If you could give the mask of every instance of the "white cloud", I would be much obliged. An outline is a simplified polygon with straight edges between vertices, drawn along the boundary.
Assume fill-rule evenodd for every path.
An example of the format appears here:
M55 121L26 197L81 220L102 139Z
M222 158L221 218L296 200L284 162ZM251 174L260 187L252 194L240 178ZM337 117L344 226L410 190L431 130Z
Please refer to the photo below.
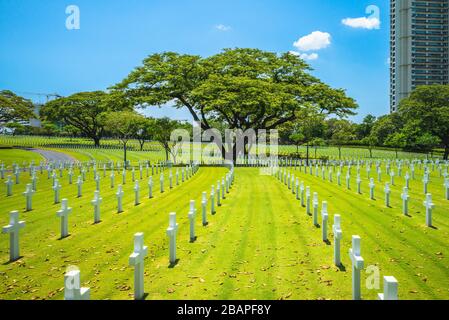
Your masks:
M358 18L346 18L342 20L342 23L347 26L354 28L359 28L372 30L373 29L379 29L380 27L380 21L378 18L374 17L366 18L368 17L362 17Z
M319 57L320 56L316 53L309 53L311 54L297 52L295 51L290 51L289 53L293 55L298 56L302 59L305 60L309 60L309 61L313 60L317 60Z
M327 47L331 44L331 36L329 33L325 32L317 31L315 31L310 34L302 37L297 40L293 45L295 47L299 50L301 51L305 51L318 50L323 49Z
M224 25L222 24L218 24L220 25L216 25L215 28L216 29L220 31L225 32L230 31L232 28L229 26Z

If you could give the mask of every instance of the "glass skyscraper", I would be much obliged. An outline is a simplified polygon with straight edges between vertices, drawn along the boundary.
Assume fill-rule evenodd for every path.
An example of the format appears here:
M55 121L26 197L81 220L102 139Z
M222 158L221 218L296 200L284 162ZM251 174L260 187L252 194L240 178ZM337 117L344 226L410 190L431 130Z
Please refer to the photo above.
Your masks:
M418 85L441 84L448 84L448 55L449 51L448 44L448 12L449 0L429 0L425 1L411 0L391 0L390 17L391 21L390 58L390 106L391 112L395 112L401 99L407 97Z

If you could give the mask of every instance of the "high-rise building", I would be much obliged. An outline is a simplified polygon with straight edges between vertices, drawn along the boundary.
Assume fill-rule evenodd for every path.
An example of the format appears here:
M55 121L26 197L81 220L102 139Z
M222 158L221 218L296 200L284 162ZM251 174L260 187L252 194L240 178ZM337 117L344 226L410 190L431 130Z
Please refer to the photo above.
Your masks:
M413 0L391 0L390 17L391 21L390 56L390 109L392 113L397 110L400 100L408 96L418 85L443 84L449 84L448 73L449 69L448 58L449 49L448 42L448 34L449 0L429 0L425 1Z

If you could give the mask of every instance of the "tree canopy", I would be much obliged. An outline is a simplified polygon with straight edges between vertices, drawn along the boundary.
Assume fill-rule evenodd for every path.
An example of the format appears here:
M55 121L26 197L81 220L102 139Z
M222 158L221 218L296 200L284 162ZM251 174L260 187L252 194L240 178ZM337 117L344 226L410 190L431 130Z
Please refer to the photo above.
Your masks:
M0 126L9 122L15 122L24 120L28 120L36 116L34 113L34 107L33 103L29 100L19 96L8 90L2 90L0 93Z
M402 100L399 107L399 114L403 117L406 122L413 122L415 126L421 129L423 134L428 133L426 140L429 141L429 136L438 137L445 148L444 159L448 159L449 155L449 85L429 85L427 86L419 86L411 93L410 97Z
M346 96L344 90L331 88L309 73L311 68L300 58L289 53L280 55L256 49L227 49L216 55L205 58L194 55L183 55L172 52L168 52L151 55L144 60L143 64L130 73L128 77L112 88L122 92L138 106L160 106L171 102L175 108L187 108L194 120L198 122L203 130L212 129L211 122L215 121L224 122L229 129L274 129L287 122L299 120L301 109L312 107L317 108L321 114L334 114L340 116L351 114L357 106L354 100Z
M101 119L103 113L116 111L131 110L132 106L124 96L118 93L113 93L109 94L102 91L95 91L93 92L80 92L67 97L59 98L49 102L42 107L40 114L43 120L59 122L75 127L84 135L94 140L96 146L100 146L100 141L105 132L105 127Z

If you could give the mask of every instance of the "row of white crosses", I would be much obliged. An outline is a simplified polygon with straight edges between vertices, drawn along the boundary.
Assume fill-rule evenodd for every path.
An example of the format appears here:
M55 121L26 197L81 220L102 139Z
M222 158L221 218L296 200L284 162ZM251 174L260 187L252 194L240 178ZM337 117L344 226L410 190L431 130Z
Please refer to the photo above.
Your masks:
M428 227L432 227L432 212L435 206L432 200L432 195L426 192L428 191L427 187L429 180L428 176L430 175L426 171L423 178L423 186L426 197L423 203L426 210L426 224ZM405 174L406 185L401 195L402 203L402 211L404 215L408 215L408 205L410 198L408 193L409 179L408 173ZM384 193L385 197L385 206L390 208L390 202L391 192L390 183L394 184L394 172L387 167L387 170L392 177L389 183L385 183ZM375 201L375 185L374 178L369 178L370 199ZM310 205L310 188L306 189L306 210L307 214L311 214ZM278 170L278 176L279 180L283 177L284 184L286 180L291 175L285 171ZM446 199L449 200L449 182L447 178L444 183ZM361 194L361 186L360 188L361 181L359 173L357 174L357 193ZM347 176L347 188L350 189L349 183L350 175L350 166L349 164ZM303 186L301 183L301 205L304 206L303 195ZM316 216L314 213L314 224L316 221ZM357 167L357 172L361 171L359 167ZM297 193L297 199L299 196Z
M352 263L352 298L355 300L361 300L361 271L364 266L364 260L361 255L361 238L356 235L352 237L352 247L349 251L349 256ZM343 234L341 226L341 217L337 213L334 217L334 222L332 229L334 236L334 264L341 267L341 256L340 251ZM384 292L377 297L382 300L398 300L397 291L398 283L394 277L388 276L384 278ZM310 200L310 187L306 186L305 201L303 201L304 197L304 185L302 181L300 186L296 177L296 189L292 188L294 193L296 193L296 199L301 199L301 206L305 205L307 214L311 215ZM321 217L322 239L326 243L328 240L327 230L328 218L328 205L326 201L322 201ZM289 188L291 186L286 180L294 179L287 170L281 170L273 167L271 173L274 175ZM313 224L318 227L318 193L313 192ZM386 203L389 203L389 198L386 198ZM387 187L389 186L387 182Z
M169 261L170 265L174 265L177 261L176 248L176 240L178 229L178 225L176 221L176 213L169 213L169 225L166 231L166 233L169 239ZM220 204L220 198L223 199L225 198L225 193L229 193L229 191L234 180L234 170L235 169L231 168L230 172L227 173L225 178L222 179L223 186L222 187L222 194L218 190L216 196L218 207ZM197 239L195 231L196 215L195 201L191 199L190 204L190 208L188 213L189 227L189 233L190 242L193 242ZM202 192L202 223L204 227L208 224L207 217L207 196L206 192ZM215 214L215 199L214 186L212 186L211 197L210 201L211 209L211 214Z

